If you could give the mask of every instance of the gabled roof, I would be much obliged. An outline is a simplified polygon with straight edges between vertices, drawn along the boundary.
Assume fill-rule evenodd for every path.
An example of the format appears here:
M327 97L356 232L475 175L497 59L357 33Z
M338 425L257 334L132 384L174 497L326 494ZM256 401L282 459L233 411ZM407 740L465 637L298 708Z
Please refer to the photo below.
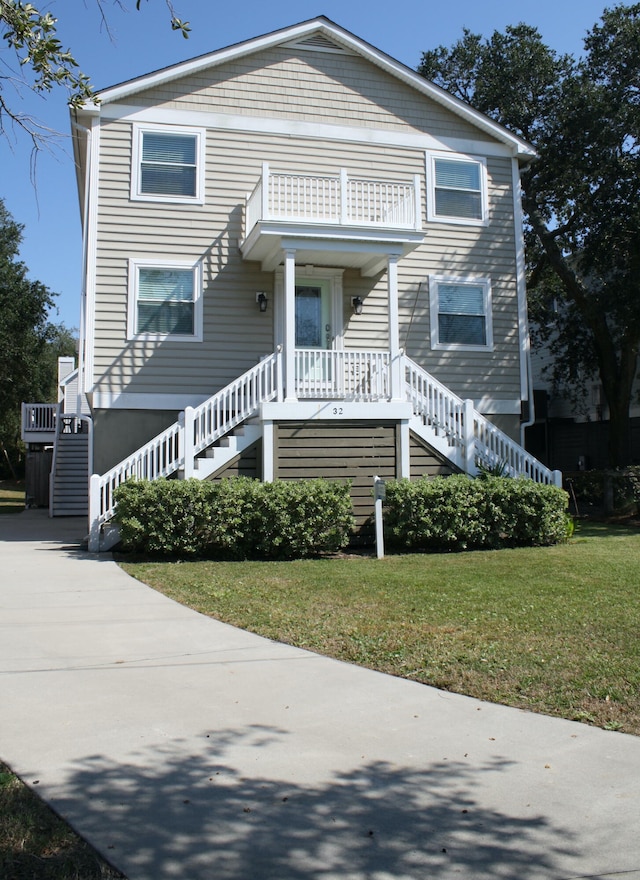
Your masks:
M532 146L497 123L424 78L408 67L323 16L315 18L173 65L97 92L101 105L122 101L140 92L172 81L278 45L291 45L359 55L386 72L507 146L518 158L533 158L536 154Z

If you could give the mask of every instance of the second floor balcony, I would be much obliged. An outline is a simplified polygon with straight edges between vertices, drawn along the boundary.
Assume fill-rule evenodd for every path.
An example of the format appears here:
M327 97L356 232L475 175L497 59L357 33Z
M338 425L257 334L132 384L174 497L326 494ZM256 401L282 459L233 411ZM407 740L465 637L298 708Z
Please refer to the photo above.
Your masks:
M344 168L335 176L273 172L265 162L262 167L262 174L253 191L248 195L245 208L243 238L240 247L245 259L262 261L264 270L272 270L281 260L283 251L289 248L302 252L295 262L335 265L370 270L373 256L393 251L401 255L410 251L423 241L419 175L403 181L381 180L349 175Z

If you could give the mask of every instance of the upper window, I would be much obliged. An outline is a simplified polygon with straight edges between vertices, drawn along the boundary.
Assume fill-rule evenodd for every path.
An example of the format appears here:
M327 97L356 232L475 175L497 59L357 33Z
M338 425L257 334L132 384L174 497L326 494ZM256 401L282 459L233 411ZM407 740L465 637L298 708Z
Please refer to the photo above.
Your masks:
M484 160L438 154L429 156L430 165L428 203L428 212L429 220L465 224L485 224L487 219L486 198L486 166Z
M129 274L129 338L170 338L174 340L199 341L202 337L201 321L200 266L181 263L148 262L140 260L131 260Z
M204 137L202 130L176 129L170 126L149 128L137 125L134 129L134 160L132 172L132 198L157 201L170 201L203 203L202 173L203 169L202 152Z
M482 349L491 349L493 345L492 332L490 283L488 279L455 278L432 276L430 280L430 300L432 348L437 349L451 348Z

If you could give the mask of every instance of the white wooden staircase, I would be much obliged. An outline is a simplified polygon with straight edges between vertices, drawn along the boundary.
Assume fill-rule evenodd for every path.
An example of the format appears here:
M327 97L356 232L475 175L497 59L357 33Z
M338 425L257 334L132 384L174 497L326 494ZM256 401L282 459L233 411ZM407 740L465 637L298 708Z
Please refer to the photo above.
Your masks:
M91 476L89 504L89 550L107 550L117 542L117 530L108 527L115 509L114 491L129 478L154 479L176 475L180 478L207 479L219 472L243 451L260 439L263 432L258 416L262 404L283 400L282 353L280 349L194 409L188 406L176 422L105 474ZM472 401L462 400L405 355L401 355L406 401L411 404L410 430L464 472L474 476L480 467L500 467L501 472L513 476L523 475L537 482L561 485L561 473L548 469L475 409ZM332 369L322 369L321 375L332 376L333 387L297 388L299 395L323 400L356 399L379 402L389 399L388 362L382 364L380 352L358 352L356 360L345 352L317 352L318 359L335 358Z

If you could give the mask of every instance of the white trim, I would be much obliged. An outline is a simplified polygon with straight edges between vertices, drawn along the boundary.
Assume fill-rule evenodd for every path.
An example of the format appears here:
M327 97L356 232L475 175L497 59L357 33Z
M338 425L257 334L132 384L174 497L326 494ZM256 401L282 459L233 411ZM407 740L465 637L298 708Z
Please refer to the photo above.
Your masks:
M532 157L536 155L531 146L495 122L429 81L399 62L324 17L320 17L285 28L146 75L106 89L98 94L101 104L105 105L145 90L159 86L175 80L278 45L307 38L316 32L325 36L364 58L432 100L491 136L509 146L513 155Z
M128 261L128 294L127 323L127 340L134 341L158 340L181 343L186 342L203 342L203 309L202 266L201 261L167 260L159 260L155 256L131 258ZM191 270L193 278L194 328L193 334L147 333L137 333L137 297L139 270L142 268Z
M427 208L427 220L431 222L449 225L482 226L488 226L489 222L488 201L488 183L486 158L482 156L440 151L428 150L426 154ZM480 165L480 178L481 218L468 218L452 216L445 216L437 214L435 200L436 181L435 162L439 159L444 159Z
M492 320L492 295L490 278L486 277L433 275L429 275L430 322L431 338L431 350L452 351L475 351L490 352L494 351ZM458 343L443 343L439 342L438 309L438 288L439 284L450 284L476 286L481 286L483 293L486 345L473 345Z
M88 394L93 390L95 365L95 326L97 271L97 244L100 140L100 126L98 117L92 117L90 126L88 169L86 168L88 193L86 203L88 207L88 215L85 220L86 226L86 264L83 268L85 272L84 334L85 334L83 379L84 393ZM81 351L79 357L83 356Z
M359 402L332 400L325 401L297 401L289 404L285 401L281 403L271 402L261 404L261 419L278 421L298 421L317 420L334 421L338 422L348 420L373 421L384 419L392 421L398 420L409 420L413 415L412 404L404 402Z
M411 418L412 412L411 404L398 402L394 403L382 402L363 403L346 401L340 405L341 413L337 415L332 412L339 400L325 401L298 401L294 404L278 403L266 403L261 406L262 418L280 421L287 420L314 419L337 420L351 419L370 420L385 418L390 420ZM196 407L208 398L209 394L166 394L158 393L114 392L95 390L93 400L93 409L142 410L180 412L188 406ZM483 414L520 415L520 399L498 399L488 396L474 400L474 407Z
M514 211L514 222L518 319L520 354L521 398L530 402L530 413L533 412L533 395L529 380L531 351L528 324L528 315L526 285L526 272L523 216L521 198L521 186L520 175L517 160L512 161L512 180Z
M392 146L459 153L511 158L514 152L501 143L468 138L440 137L415 131L403 131L297 120L192 110L182 110L121 104L105 106L100 116L105 120L138 122L153 127L168 125L205 128L214 130L264 134L279 136L333 140L382 146Z
M482 398L474 400L474 408L483 414L490 415L520 415L521 411L521 403L520 399L498 399L488 396L483 396Z
M179 126L163 123L143 123L135 122L133 126L130 192L130 200L139 201L204 205L205 156L206 130L202 128ZM196 142L196 192L195 196L144 193L140 191L143 133L162 133L193 136Z
M96 389L93 396L93 409L142 410L169 411L180 412L188 406L196 407L207 399L211 395L206 393L200 394L175 394L144 392L111 392Z

